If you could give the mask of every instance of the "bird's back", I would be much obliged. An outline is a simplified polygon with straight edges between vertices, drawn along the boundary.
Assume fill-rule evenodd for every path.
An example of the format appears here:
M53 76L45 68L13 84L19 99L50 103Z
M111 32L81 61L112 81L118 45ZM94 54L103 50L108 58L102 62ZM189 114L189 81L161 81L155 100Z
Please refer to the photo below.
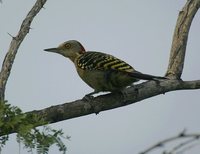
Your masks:
M125 62L111 55L100 52L88 51L81 55L76 59L76 65L77 71L80 77L89 85L96 91L118 91L126 87L132 83L136 81L138 81L138 79L132 77L128 74L135 71L134 68Z

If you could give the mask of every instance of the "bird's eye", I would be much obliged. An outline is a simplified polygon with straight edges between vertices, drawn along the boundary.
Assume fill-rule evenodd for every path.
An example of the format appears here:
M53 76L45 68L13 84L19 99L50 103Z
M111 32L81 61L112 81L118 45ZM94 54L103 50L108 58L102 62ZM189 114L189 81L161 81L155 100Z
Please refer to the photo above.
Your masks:
M71 48L71 44L70 43L66 43L65 46L65 48L70 49Z

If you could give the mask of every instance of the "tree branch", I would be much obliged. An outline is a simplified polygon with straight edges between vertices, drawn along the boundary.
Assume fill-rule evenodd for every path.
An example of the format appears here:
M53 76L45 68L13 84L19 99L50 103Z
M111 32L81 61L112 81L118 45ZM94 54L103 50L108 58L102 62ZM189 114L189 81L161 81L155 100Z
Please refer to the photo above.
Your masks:
M128 88L122 93L112 93L96 97L89 100L84 99L78 100L71 102L67 102L63 104L52 106L41 110L37 110L29 112L26 112L27 116L34 114L35 114L41 118L45 121L47 121L50 123L54 123L65 120L78 117L95 113L96 114L97 114L102 111L108 110L136 103L140 101L160 94L164 94L167 92L178 90L195 89L200 89L200 80L192 81L170 80L165 80L161 81L150 81L139 84ZM13 133L16 132L17 128L15 128L9 133ZM5 135L0 133L0 136ZM36 123L34 120L32 123Z
M164 94L167 92L178 90L195 89L200 89L200 80L192 81L171 80L167 80L159 82L151 81L150 81L127 88L123 93L112 93L104 95L99 96L88 101L83 98L83 99L71 102L69 102L59 105L53 106L40 110L29 112L26 114L34 114L32 113L39 115L44 118L45 121L49 121L50 123L54 123L60 121L69 119L86 115L94 113L98 114L99 112L116 108L121 107L139 102L140 101L157 95Z
M72 102L68 102L63 104L49 107L42 110L33 111L27 113L30 114L35 113L40 116L44 118L45 121L49 121L50 123L54 123L60 121L69 119L86 115L94 113L98 114L101 111L109 110L114 108L121 107L132 104L151 97L162 94L165 94L166 92L178 90L195 89L200 89L200 80L195 81L191 81L169 80L165 80L167 81L162 81L158 83L154 81L150 81L140 84L136 85L133 87L128 88L122 93L112 93L104 95L99 96L88 101L83 98L83 99Z
M184 132L182 132L176 136L165 139L161 141L160 141L154 145L150 147L144 151L139 153L140 154L146 154L158 148L162 147L168 143L173 142L171 141L176 141L182 139L188 139L189 137L189 140L182 142L174 147L170 152L163 152L163 154L166 153L166 154L170 154L177 153L177 151L193 142L199 140L200 136L200 134L199 133L193 134L186 134L184 129Z
M34 18L39 12L43 7L43 6L46 2L46 0L37 0L35 4L29 12L26 17L23 21L19 31L17 35L16 36L12 38L12 40L10 44L10 46L6 55L3 62L2 67L0 74L0 100L3 101L5 96L5 90L6 84L12 68L13 63L19 47L22 42L23 41L25 37L28 33L30 29L30 26Z
M169 63L167 73L166 71L166 76L170 77L172 79L180 79L183 69L187 42L189 31L192 21L194 17L200 6L200 0L188 0L184 7L183 8L179 13L174 33L172 44L170 55Z

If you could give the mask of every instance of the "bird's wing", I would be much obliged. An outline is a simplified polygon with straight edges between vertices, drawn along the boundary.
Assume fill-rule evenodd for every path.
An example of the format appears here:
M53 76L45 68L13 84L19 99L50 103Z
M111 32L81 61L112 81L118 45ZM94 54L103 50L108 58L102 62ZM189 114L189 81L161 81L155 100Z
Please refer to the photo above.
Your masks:
M134 68L125 62L111 55L99 52L89 51L85 53L78 58L77 63L78 67L79 67L85 70L100 70L104 71L108 70L113 71L127 72L128 73L136 71L134 69Z

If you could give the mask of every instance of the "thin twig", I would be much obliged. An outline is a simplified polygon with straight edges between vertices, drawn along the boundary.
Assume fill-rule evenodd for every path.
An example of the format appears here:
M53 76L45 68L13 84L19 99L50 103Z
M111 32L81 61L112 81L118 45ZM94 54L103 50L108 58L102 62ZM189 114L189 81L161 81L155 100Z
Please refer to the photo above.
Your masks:
M182 147L187 145L193 141L194 140L199 140L200 138L200 134L196 133L197 134L187 134L180 132L182 133L180 133L177 135L173 137L168 138L161 141L160 141L152 146L148 148L142 152L138 153L141 154L146 154L158 148L162 147L168 143L171 142L182 139L193 138L187 142L182 142L184 143L177 145L179 146L176 146L175 150L177 150ZM171 153L163 152L166 154L170 154Z
M179 151L176 152L176 154L182 154L191 149L194 148L194 147L199 145L199 143L195 143L191 145L189 145L185 147Z
M191 147L191 143L195 142L196 140L197 142L197 138L195 137L186 141L182 142L171 149L170 151L168 150L170 152L165 153L168 154L173 154L177 152L178 150L182 149L181 152L183 149L182 148L186 149L185 148L187 145L187 148L189 144Z
M15 57L17 53L19 47L24 39L28 33L30 29L30 26L34 18L39 12L43 7L43 6L46 2L46 0L37 0L35 4L29 12L26 17L23 21L21 25L20 29L16 37L13 37L13 36L9 34L12 38L12 40L10 44L10 46L6 55L3 62L0 74L0 101L4 100L5 94L5 90L7 81L9 77Z

